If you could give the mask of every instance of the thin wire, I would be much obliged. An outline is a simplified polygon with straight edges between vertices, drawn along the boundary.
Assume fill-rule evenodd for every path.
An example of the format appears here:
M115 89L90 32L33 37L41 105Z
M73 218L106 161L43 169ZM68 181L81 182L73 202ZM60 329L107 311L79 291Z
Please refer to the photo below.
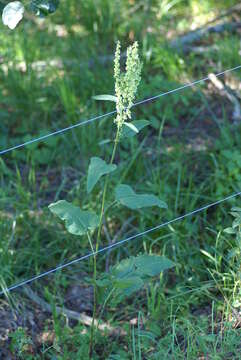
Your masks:
M145 100L140 101L134 104L133 107L136 106L141 105L141 104L155 100L163 96L171 94L189 87L195 85L200 84L198 83L204 82L208 80L210 80L209 76L206 77L195 81L191 83L188 83L175 89L165 92L152 97ZM241 68L241 65L225 70L216 74L213 74L217 77L219 77L229 72L231 72L237 70Z
M112 115L116 113L116 110L111 112L97 116L93 118L78 123L62 129L56 131L39 137L28 141L23 143L9 148L5 150L0 151L0 155L2 155L14 150L21 148L34 143L37 142L44 140L52 136L60 134L75 128L81 126L88 124L105 117Z
M52 136L54 136L65 132L78 127L82 126L112 115L116 114L116 110L109 112L81 122L53 132L39 137L25 142L12 147L8 148L4 150L0 151L0 155L3 155L9 152L26 146L46 139ZM198 84L205 81L209 80L209 79L208 75L207 77L200 79L190 83L188 83L179 87L143 100L133 104L132 108L133 107L139 106L139 105L150 102L162 97L179 91L184 89ZM221 76L229 72L237 70L241 68L241 65L228 69L214 75L217 77Z
M102 248L97 251L89 253L83 256L73 260L69 262L58 266L45 272L35 276L29 279L16 284L7 288L0 292L0 296L32 282L39 279L63 269L79 262L106 251L109 250L140 237L166 226L202 211L236 197L241 195L241 191L240 191L220 200L204 206L195 210L163 223L142 232L129 237Z

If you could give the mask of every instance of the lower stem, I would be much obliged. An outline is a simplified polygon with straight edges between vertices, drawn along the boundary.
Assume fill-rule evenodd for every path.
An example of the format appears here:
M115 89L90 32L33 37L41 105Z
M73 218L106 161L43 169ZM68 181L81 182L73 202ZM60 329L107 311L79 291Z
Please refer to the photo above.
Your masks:
M95 338L95 324L96 320L97 300L97 287L96 283L97 275L97 262L96 260L97 254L99 247L102 227L104 214L105 212L105 203L106 195L108 187L109 179L109 175L107 174L105 181L102 199L100 218L98 229L97 236L95 251L93 268L93 272L94 294L94 298L93 311L91 329L90 343L89 350L89 359L91 359L93 355L94 346ZM114 145L110 162L111 166L113 164L115 157L120 135L120 128L118 125L114 143Z

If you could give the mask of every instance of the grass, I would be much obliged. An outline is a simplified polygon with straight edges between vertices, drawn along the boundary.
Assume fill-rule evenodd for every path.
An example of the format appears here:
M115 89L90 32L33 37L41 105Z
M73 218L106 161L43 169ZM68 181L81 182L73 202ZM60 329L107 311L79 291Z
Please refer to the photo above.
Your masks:
M214 72L239 65L239 35L227 33L211 35L200 44L206 47L205 53L179 54L166 46L168 36L174 37L190 28L190 12L196 28L236 2L220 1L218 5L213 1L181 1L164 15L158 7L158 2L153 1L151 8L138 8L127 22L123 12L130 8L127 1L120 2L121 12L110 1L98 2L93 11L93 1L72 1L61 2L60 11L42 23L26 19L13 33L1 27L0 38L2 62L0 66L0 92L1 96L0 117L0 149L5 148L42 134L111 110L113 105L93 102L91 96L104 93L113 93L114 86L111 62L101 63L100 57L114 52L117 37L127 46L133 37L140 42L143 63L143 78L139 94L139 99L171 89ZM147 235L97 258L98 271L102 271L124 258L141 253L151 253L165 255L177 264L176 269L165 273L136 295L119 305L110 301L103 313L103 320L126 331L127 335L116 337L107 333L97 332L95 359L240 359L240 326L234 304L240 302L240 263L235 257L230 260L228 253L237 246L234 237L222 231L233 223L229 212L232 206L239 206L240 198L231 201ZM117 157L118 167L115 186L119 181L132 185L136 191L153 193L168 203L168 210L160 215L158 210L140 211L134 214L114 205L105 222L105 246L119 232L118 240L149 228L240 190L240 125L234 125L232 119L233 105L221 96L210 84L206 83L162 98L155 102L135 108L132 115L137 119L151 120L151 126L144 129L140 136L121 143ZM0 162L0 284L5 287L79 256L89 250L88 239L72 237L50 214L47 207L51 202L64 198L89 210L100 210L101 201L96 192L86 198L86 170L92 156L110 155L110 146L102 140L113 140L114 128L111 119L107 118L51 139L2 156ZM37 320L44 311L28 300L22 292L13 292L0 300L1 312L7 314L12 311L23 316L30 312L37 323L34 331L28 320L24 323L18 320L6 340L0 340L1 348L16 354L21 359L83 359L88 352L90 328L65 317L56 315L55 307L64 305L91 316L91 312L67 301L67 294L76 285L79 298L84 300L89 286L84 279L91 276L91 259L33 283L30 287L53 306L50 319ZM240 70L222 77L229 86L240 87ZM62 61L61 69L51 64L50 60ZM9 327L0 323L0 335ZM39 61L43 61L42 67L35 65ZM122 226L129 218L131 223Z

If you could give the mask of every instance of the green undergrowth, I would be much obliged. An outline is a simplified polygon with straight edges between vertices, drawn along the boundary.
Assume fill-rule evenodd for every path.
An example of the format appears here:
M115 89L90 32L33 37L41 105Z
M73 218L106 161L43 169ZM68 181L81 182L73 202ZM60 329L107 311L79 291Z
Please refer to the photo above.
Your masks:
M113 66L111 56L114 52L116 39L120 39L125 49L134 40L138 40L143 68L137 101L162 93L203 77L212 72L217 72L239 65L240 42L237 33L212 34L195 45L205 49L200 52L179 52L170 48L170 40L190 29L190 16L198 28L235 3L231 1L181 1L169 9L157 1L142 3L125 1L62 1L58 11L46 20L26 19L12 33L1 25L0 40L1 59L0 68L0 150L115 109L113 102L96 102L92 97L101 94L114 94ZM94 359L240 359L240 234L227 229L233 225L232 207L240 207L240 197L228 201L149 233L97 257L97 268L100 273L108 271L123 259L144 254L165 256L177 265L149 281L137 292L120 303L110 300L102 310L106 295L97 310L102 313L101 321L109 323L113 329L121 329L125 334L97 330ZM127 183L138 194L153 194L168 205L168 209L148 208L132 211L114 203L105 220L102 235L104 247L112 240L119 241L241 190L241 165L240 125L233 120L233 104L219 93L210 83L203 83L132 109L132 120L146 120L150 122L138 135L120 141L116 159L117 168L110 184L107 199L111 204L116 186ZM92 251L87 238L76 239L49 213L48 204L64 199L87 211L99 213L101 206L101 188L105 180L101 179L88 196L86 191L88 166L92 157L109 158L114 139L113 117L106 118L0 156L0 285L2 289ZM67 294L74 284L83 284L90 288L93 262L91 258L30 284L32 289L51 305L52 313L49 321L46 317L35 335L29 325L12 329L7 341L0 340L1 348L7 348L21 359L85 359L90 338L90 327L56 314L56 306L68 307ZM14 311L26 303L36 317L37 307L20 290L1 298L0 302ZM226 75L219 79L231 88L238 99L241 70ZM53 335L50 340L43 340L46 333ZM134 14L126 16L131 8ZM91 317L89 307L85 312Z

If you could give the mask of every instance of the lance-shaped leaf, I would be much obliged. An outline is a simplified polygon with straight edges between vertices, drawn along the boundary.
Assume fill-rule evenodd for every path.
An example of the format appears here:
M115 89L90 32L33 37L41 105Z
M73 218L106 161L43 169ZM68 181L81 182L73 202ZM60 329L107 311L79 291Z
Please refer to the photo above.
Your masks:
M228 234L236 234L236 230L231 227L227 227L229 228L225 228L223 231Z
M115 193L116 200L122 204L123 205L131 209L138 209L142 208L147 207L157 206L161 208L167 208L167 207L166 203L162 201L157 197L155 195L149 194L136 194L130 186L123 184L121 184L116 188Z
M102 176L110 173L114 171L117 167L115 164L108 164L103 160L100 158L96 157L92 157L91 160L88 171L87 184L87 192L90 193L98 181Z
M9 3L3 8L2 18L3 24L7 26L12 30L14 29L21 20L23 17L24 11L24 7L22 3L18 1L14 1Z
M125 121L122 131L122 137L133 137L138 133L144 128L150 124L151 123L147 120L135 120L130 123L126 123ZM134 129L133 127L134 125Z
M131 123L125 122L124 121L124 125L128 127L130 129L136 133L139 133L139 130L138 129L134 124L130 122Z
M75 206L65 200L61 200L57 202L49 205L49 210L60 218L60 219L65 221L65 225L68 232L75 235L83 235L89 231L93 230L97 227L99 223L99 219L97 215L93 212L87 211L82 211L79 207Z
M117 97L112 95L104 94L102 95L98 95L91 97L95 100L104 101L108 101L117 102Z

